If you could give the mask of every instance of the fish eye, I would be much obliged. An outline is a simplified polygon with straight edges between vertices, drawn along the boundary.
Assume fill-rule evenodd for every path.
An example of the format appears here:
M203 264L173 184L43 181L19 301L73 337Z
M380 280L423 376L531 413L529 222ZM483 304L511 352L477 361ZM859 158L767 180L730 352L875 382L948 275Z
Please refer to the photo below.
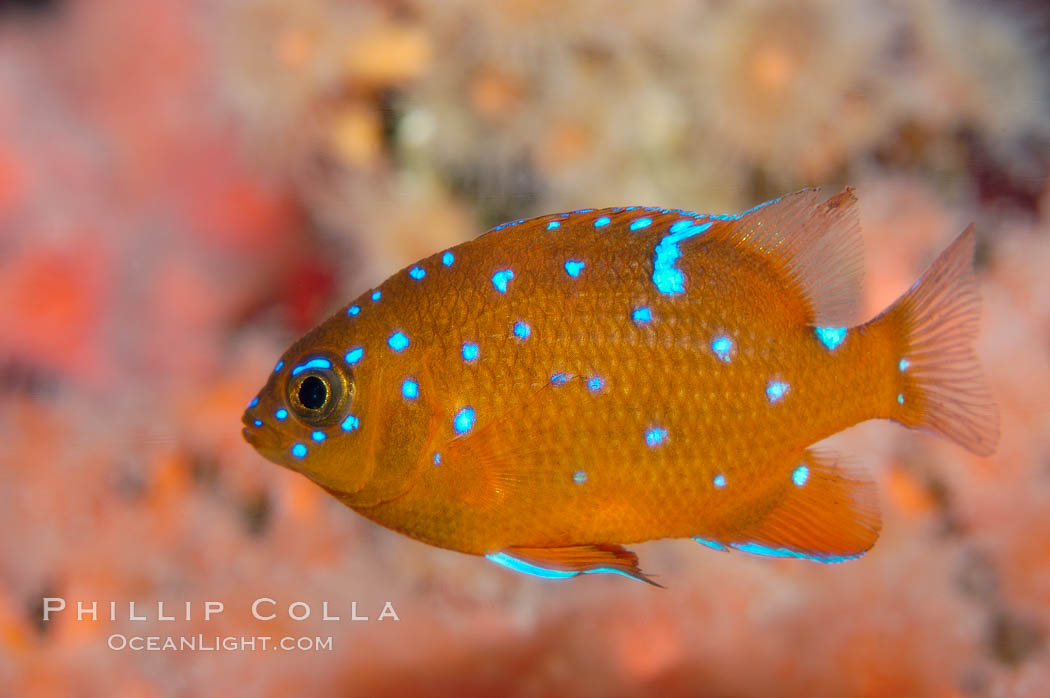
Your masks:
M328 367L318 366L309 368L292 377L286 388L287 402L291 410L300 421L315 427L325 426L339 422L349 408L354 394L354 384L350 376L343 371Z
M313 410L319 410L323 409L329 398L329 391L327 383L321 378L317 376L309 376L301 382L298 393L299 401L306 409Z

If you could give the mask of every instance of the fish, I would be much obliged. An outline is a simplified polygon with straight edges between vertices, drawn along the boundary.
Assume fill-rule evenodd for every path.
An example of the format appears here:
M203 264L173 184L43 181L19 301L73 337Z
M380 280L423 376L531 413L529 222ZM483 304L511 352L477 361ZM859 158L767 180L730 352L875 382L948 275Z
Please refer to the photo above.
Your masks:
M862 467L814 444L863 420L884 419L945 437L980 457L995 452L1000 419L975 354L981 300L973 265L975 234L972 224L951 243L903 296L873 319L860 323L863 252L855 191L849 187L823 201L818 189L802 190L732 215L638 206L578 210L507 222L472 240L413 263L344 307L289 347L243 415L243 438L268 460L302 474L366 519L429 545L483 557L517 571L552 579L610 572L660 586L626 546L656 539L689 537L715 550L833 563L856 559L872 548L882 528L875 483Z

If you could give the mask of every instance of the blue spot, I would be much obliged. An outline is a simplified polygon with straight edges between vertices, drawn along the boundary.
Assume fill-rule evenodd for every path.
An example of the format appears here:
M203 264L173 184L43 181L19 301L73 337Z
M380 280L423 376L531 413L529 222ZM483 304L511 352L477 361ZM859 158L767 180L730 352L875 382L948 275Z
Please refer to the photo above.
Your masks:
M560 227L560 222L556 221L550 221L547 226L547 230L551 230Z
M897 397L897 403L903 405L904 403L904 398L903 394L898 394Z
M725 552L725 551L729 551L727 547L719 542L707 539L698 538L694 538L695 541L703 545L712 549Z
M331 367L331 363L327 359L317 358L295 367L291 370L291 375L295 376L306 370L314 368L320 368L327 369Z
M598 228L606 226L610 223L610 217L600 217L594 221L594 227Z
M462 356L467 362L473 361L479 356L479 348L477 344L468 342L463 344L462 349Z
M281 408L275 411L275 417L279 420L283 420L287 418L288 414L287 409Z
M671 234L677 233L689 227L695 223L691 220L679 220L670 226L669 231Z
M279 372L282 368L284 365L283 359L277 363L275 367L274 372Z
M578 277L585 265L583 261L566 261L564 266L568 274L573 277Z
M772 403L779 401L788 391L790 386L787 383L779 381L770 381L767 386L766 392L768 400Z
M601 390L604 384L603 379L597 376L595 376L590 378L587 382L587 388L593 392L597 392Z
M856 555L842 556L826 555L826 556L810 554L782 547L774 548L751 542L747 543L731 543L730 547L743 552L769 557L805 559L823 563L836 563L856 559L864 555L861 553Z
M718 473L713 479L713 484L716 488L721 489L725 487L727 483L727 480L724 474Z
M562 579L574 577L581 574L611 573L633 578L632 576L620 570L604 567L579 571L561 570L542 567L519 559L505 553L491 553L484 556L489 560L508 568L514 571L546 579Z
M847 328L821 328L819 327L814 329L818 338L825 347L830 350L834 350L842 343L846 336L847 332Z
M440 452L438 452L434 454L433 459L433 464L436 466L440 466L442 462L442 456Z
M796 468L792 475L792 480L796 486L802 487L808 480L810 472L808 466L803 464Z
M381 295L381 291L377 290L371 294L371 300L373 301L377 301L380 299Z
M640 325L651 322L652 318L652 314L649 307L638 307L632 313L632 318L635 323Z
M342 422L341 427L344 431L353 431L359 428L359 418L353 415L350 415Z
M409 346L409 340L406 335L405 335L399 331L389 337L388 344L394 351L399 352Z
M248 404L248 409L255 407L258 403L258 397L254 397Z
M311 435L312 439L316 442L321 442L325 440L326 436L324 432L320 431L313 431Z
M632 222L629 227L630 230L633 231L645 228L650 226L652 222L650 218L641 218Z
M556 373L551 376L550 382L554 385L563 385L569 380L569 376L565 373Z
M714 339L711 346L718 358L725 362L730 361L730 353L733 347L732 340L726 336L719 336Z
M446 251L442 257L442 261L443 265L447 267L451 266L454 262L454 254L450 251Z
M522 339L525 339L529 337L531 333L531 328L526 322L519 321L514 324L513 331L516 336Z
M467 432L473 427L475 420L475 413L473 408L468 406L462 409L455 415L453 424L456 432L461 434Z
M910 364L909 360L906 358L901 358L898 365L900 371L902 372L906 371Z
M305 456L307 452L307 449L305 445L300 443L293 444L291 451L292 455L297 458L301 458Z
M261 427L263 424L262 420L256 419L253 423L255 427Z
M586 473L581 470L576 470L573 475L573 479L574 483L578 484L582 484L586 482L588 478Z
M655 427L648 430L645 435L646 442L650 447L654 447L660 444L666 440L668 436L668 430L664 428Z
M360 312L360 307L356 305L353 305L349 307L347 312L348 316L357 316Z
M420 280L426 276L426 272L422 267L416 266L409 271L409 275L416 280Z
M507 285L510 280L514 278L514 273L508 269L496 272L492 277L492 282L495 288L501 293L505 293L507 289Z
M347 352L344 358L349 365L354 365L360 361L363 356L363 348L357 347Z
M655 248L654 269L651 279L661 292L670 295L684 293L684 277L681 271L674 267L674 262L682 255L677 243L683 240L705 232L713 223L707 222L700 224L692 225L685 229L678 232L673 232L661 239Z
M418 388L418 383L411 379L407 379L402 383L401 390L403 396L408 399L416 399L419 393Z

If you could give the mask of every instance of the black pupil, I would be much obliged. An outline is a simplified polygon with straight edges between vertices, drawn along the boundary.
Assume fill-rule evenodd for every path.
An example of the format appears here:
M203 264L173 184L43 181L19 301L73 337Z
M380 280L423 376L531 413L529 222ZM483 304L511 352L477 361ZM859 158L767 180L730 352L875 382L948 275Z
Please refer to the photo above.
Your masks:
M299 399L303 406L309 409L314 410L321 409L325 405L328 395L328 390L326 385L323 380L315 376L308 376L301 384L299 390Z

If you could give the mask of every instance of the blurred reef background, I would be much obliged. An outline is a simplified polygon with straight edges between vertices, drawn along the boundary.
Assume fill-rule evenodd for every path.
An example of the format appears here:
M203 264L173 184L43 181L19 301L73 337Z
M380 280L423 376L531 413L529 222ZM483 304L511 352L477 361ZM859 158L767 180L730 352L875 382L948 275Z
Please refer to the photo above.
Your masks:
M18 696L324 694L812 696L1046 696L1050 672L1050 8L1039 2L938 0L562 0L0 0L0 694ZM287 344L343 303L403 266L505 220L580 207L639 204L731 213L802 186L821 185L829 195L848 183L858 187L868 262L866 307L872 316L906 289L940 248L976 220L985 314L979 350L1003 418L998 455L980 460L945 442L884 423L867 423L835 438L835 447L872 469L880 486L885 531L874 550L857 562L831 566L717 553L685 540L648 543L638 550L668 591L609 576L555 583L515 575L484 560L432 548L377 528L298 476L266 462L241 440L239 415ZM40 621L43 596L90 600L224 600L229 610L211 623L150 624L149 632L334 635L333 653L115 652L105 646L108 634L146 632L141 623ZM401 622L254 622L244 608L259 595L287 602L355 601L374 616L389 599Z

